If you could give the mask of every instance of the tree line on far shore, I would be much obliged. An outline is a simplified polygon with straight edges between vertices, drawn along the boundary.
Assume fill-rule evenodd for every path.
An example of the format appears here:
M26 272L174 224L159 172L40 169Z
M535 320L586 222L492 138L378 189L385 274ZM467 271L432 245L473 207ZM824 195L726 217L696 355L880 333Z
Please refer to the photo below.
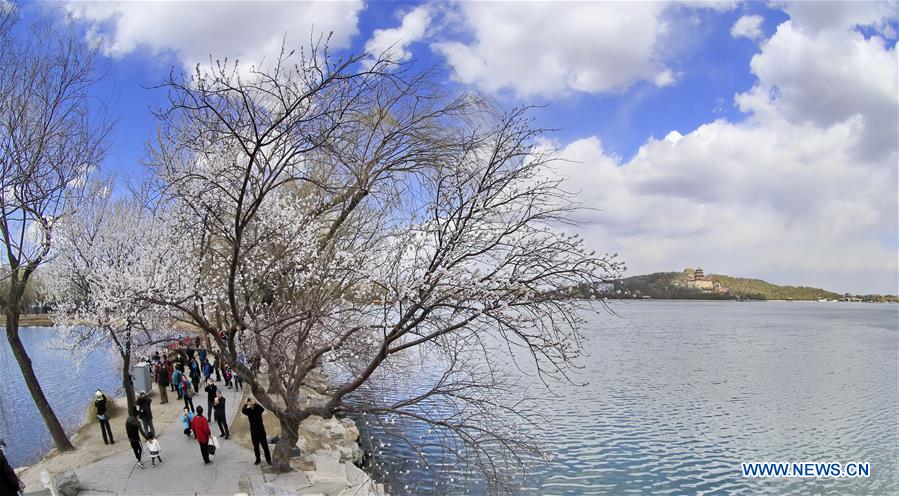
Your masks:
M759 279L743 278L714 274L707 276L710 280L728 289L725 293L707 292L683 286L687 276L682 272L661 272L627 277L603 285L604 289L597 289L597 285L583 285L572 289L572 295L585 298L637 299L646 297L656 299L717 300L785 300L806 301L829 300L873 302L899 302L899 298L894 295L869 294L861 295L841 294L818 288L801 286L777 285Z

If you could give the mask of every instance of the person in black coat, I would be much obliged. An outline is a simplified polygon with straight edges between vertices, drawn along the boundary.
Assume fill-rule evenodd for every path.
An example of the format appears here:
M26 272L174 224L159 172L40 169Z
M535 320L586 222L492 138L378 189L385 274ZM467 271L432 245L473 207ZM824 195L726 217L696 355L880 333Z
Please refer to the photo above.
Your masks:
M139 417L143 425L144 432L151 433L155 436L155 429L153 423L153 416L150 404L152 403L152 399L143 391L141 391L139 396L135 402L139 411Z
M229 439L230 436L225 408L226 400L222 395L221 391L217 391L213 406L214 407L213 416L220 430L220 435L225 439Z
M95 399L94 404L98 421L100 425L103 438L105 444L115 444L107 412L107 397L98 389L95 394Z
M136 408L133 408L125 423L126 431L128 438L137 460L137 465L144 469L141 459L143 449L140 437L142 436L146 439L147 435L137 418L138 412Z
M265 410L262 406L258 404L254 398L251 397L246 400L246 403L241 412L248 417L250 428L252 442L256 459L254 464L260 464L260 445L265 455L266 461L271 466L271 457L266 437L266 433L263 420L262 415Z
M218 389L217 387L211 379L207 379L207 383L203 390L207 393L207 412L212 413L214 410L214 405L213 405Z
M8 461L5 455L5 442L0 439L0 494L5 495L13 495L17 494L25 488L24 484L15 473L15 471Z

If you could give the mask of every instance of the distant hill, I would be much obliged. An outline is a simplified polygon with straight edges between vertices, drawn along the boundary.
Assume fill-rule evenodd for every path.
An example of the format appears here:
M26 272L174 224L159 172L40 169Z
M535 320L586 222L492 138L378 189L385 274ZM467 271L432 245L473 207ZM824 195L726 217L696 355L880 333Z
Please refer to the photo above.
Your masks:
M606 297L615 298L689 299L716 300L796 300L813 301L821 299L832 300L840 300L849 299L865 301L899 301L894 295L866 295L862 296L844 295L818 288L799 286L780 286L758 279L741 278L715 274L707 276L708 280L720 286L720 291L704 291L689 287L685 284L691 276L684 272L660 272L644 275L632 276L616 281L604 292Z

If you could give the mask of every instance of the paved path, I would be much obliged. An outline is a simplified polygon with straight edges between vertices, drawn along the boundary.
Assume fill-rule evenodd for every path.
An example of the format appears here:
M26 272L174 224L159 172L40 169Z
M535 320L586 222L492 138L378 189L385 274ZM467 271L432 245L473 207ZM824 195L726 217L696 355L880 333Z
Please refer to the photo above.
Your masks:
M254 456L253 452L231 441L219 437L219 449L212 464L204 465L198 444L194 438L185 436L180 418L165 426L156 426L163 463L151 467L148 451L144 450L144 469L136 466L133 451L129 449L93 464L76 469L81 489L80 495L92 496L97 495L232 495L238 492L238 482L244 474L261 473L260 466L253 466ZM226 409L231 420L237 414L241 392L227 389L222 382L217 382L226 400ZM201 389L194 399L194 406L202 406L206 410L206 393ZM210 427L214 435L218 437L218 426L211 420ZM170 392L170 401L179 401L176 395ZM126 438L118 442L128 443Z

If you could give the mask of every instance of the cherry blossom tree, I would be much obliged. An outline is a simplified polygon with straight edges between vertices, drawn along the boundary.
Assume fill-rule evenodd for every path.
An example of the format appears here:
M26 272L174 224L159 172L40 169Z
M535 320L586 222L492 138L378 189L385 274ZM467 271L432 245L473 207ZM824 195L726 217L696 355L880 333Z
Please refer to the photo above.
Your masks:
M0 8L0 153L0 246L4 259L0 265L0 280L5 290L0 296L0 302L5 314L5 333L32 397L59 451L74 449L42 390L18 333L23 298L35 272L48 258L53 241L53 233L58 219L65 216L77 205L86 173L100 164L105 152L104 143L109 127L91 96L91 89L96 80L95 54L70 27L44 18L23 26L17 19L15 8L6 5Z
M174 233L169 231L169 225L161 221L144 190L115 198L111 181L94 181L78 210L61 221L57 230L53 261L47 267L47 294L54 306L52 318L61 331L58 342L82 358L93 351L114 349L121 372L129 410L134 407L135 393L130 377L132 358L151 347L171 340L172 319L166 308L149 303L148 296L157 292L156 285L167 280L161 275L173 269L171 261Z
M274 451L275 470L287 470L299 424L307 417L352 414L414 419L441 431L445 453L473 464L494 493L510 489L504 475L523 451L535 448L525 429L495 428L516 409L500 400L511 386L492 357L513 349L523 350L542 375L564 376L579 352L581 312L595 307L566 296L570 287L613 277L621 269L614 257L594 255L577 236L562 234L576 206L548 171L553 151L538 146L545 131L532 126L525 108L502 112L475 95L446 93L429 74L383 60L368 66L357 58L335 59L316 45L308 52L284 53L268 65L247 70L225 62L187 77L174 74L165 81L171 103L158 113L160 132L150 161L182 238L181 266L171 273L177 294L159 293L152 301L175 310L215 341L218 357L238 370L262 404L280 420L281 434ZM394 386L416 360L442 370L406 391ZM324 361L334 382L329 395L317 395L304 385L305 378ZM393 389L375 393L380 384ZM431 408L436 401L449 408Z

